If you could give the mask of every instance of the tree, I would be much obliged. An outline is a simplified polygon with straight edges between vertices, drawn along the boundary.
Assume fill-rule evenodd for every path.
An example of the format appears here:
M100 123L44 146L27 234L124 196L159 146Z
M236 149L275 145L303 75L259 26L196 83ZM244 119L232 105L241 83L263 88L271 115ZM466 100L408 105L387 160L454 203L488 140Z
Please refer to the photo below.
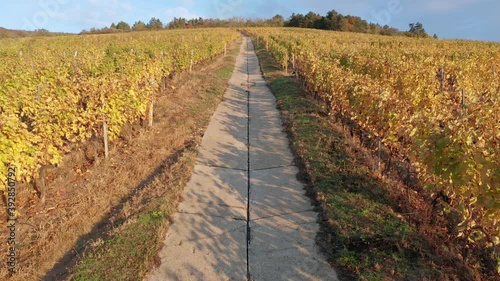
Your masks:
M129 31L131 29L129 24L123 21L121 21L116 25L116 29L120 30Z
M187 23L188 26L190 27L203 26L204 24L204 19L201 17L200 17L196 19L190 19Z
M163 24L160 19L156 19L154 16L149 22L147 26L150 29L161 29L163 28Z
M353 22L353 30L351 31L362 33L367 33L369 30L369 23L359 17L351 16L351 18Z
M436 34L434 34L433 37L434 39L438 39L438 35Z
M113 22L110 27L110 29L116 29L116 24Z
M329 11L324 19L324 28L328 30L338 30L340 29L339 24L339 13L334 10L330 10L332 11Z
M369 33L376 34L381 34L382 30L381 26L377 24L373 23L370 23L369 26Z
M408 35L412 37L429 37L424 28L422 23L418 22L416 23L411 23L409 24L410 30L408 31Z
M147 29L147 25L143 22L141 21L139 21L135 23L134 24L132 28L135 31L139 31Z
M306 14L304 18L304 22L303 27L310 28L314 28L315 26L316 21L322 20L321 19L322 17L318 14L317 14L311 11L307 14Z
M274 16L269 22L271 25L276 26L280 26L278 27L284 26L285 21L283 17L284 16L282 16L278 14Z
M168 23L167 27L173 29L178 28L182 28L186 27L187 21L185 18L178 18L174 17L174 19L170 22Z
M304 27L304 15L301 14L297 14L293 13L287 23L286 26L291 27Z
M339 30L345 32L350 31L349 22L348 18L342 15L339 15L338 20L339 18Z
M387 25L384 25L381 32L379 33L382 35L392 36L397 35L399 34L399 30L398 30Z

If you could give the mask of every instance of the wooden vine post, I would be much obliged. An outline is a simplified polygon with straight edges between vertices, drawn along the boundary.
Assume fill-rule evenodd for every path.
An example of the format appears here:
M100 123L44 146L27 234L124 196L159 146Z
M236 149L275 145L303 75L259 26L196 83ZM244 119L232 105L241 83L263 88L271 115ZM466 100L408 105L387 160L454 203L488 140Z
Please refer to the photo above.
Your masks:
M154 107L154 101L153 94L150 101L149 114L149 119L148 117L149 124L148 122L149 127L152 127L153 125Z
M381 138L380 133L379 131L378 142L378 170L380 174L382 173L381 170ZM379 89L378 98L378 105L379 119L381 115L381 93L382 93L381 89Z
M167 91L166 90L166 77L162 75L161 80L161 92ZM162 63L163 65L164 57L164 52L162 51L161 50L160 55Z
M465 109L466 108L465 99L465 90L462 88L461 94L462 92L461 103L462 109Z
M78 51L75 51L73 58L73 63L74 71L77 72L79 67L79 65L76 59L77 59L78 53Z
M442 93L444 90L444 82L445 78L444 75L444 66L440 66L440 88Z
M190 67L189 71L190 73L192 72L193 64L194 50L191 50L191 56Z
M154 92L152 92L150 97L150 101L148 119L148 126L151 127L153 126L154 108ZM151 78L150 83L153 86L158 84L156 82L153 78L152 80Z
M108 128L107 124L106 115L104 112L105 101L106 100L102 99L103 118L103 133L104 143L105 157L106 161L109 157L109 153L108 136Z

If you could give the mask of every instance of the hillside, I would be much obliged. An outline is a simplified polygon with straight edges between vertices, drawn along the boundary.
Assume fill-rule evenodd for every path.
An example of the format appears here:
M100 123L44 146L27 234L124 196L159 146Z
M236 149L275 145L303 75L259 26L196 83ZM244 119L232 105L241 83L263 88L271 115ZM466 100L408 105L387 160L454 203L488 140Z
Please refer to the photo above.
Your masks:
M31 31L15 30L8 29L1 27L0 28L0 39L5 38L19 38L23 37L44 36L50 36L65 35L69 35L65 33L48 32L50 31L44 30Z

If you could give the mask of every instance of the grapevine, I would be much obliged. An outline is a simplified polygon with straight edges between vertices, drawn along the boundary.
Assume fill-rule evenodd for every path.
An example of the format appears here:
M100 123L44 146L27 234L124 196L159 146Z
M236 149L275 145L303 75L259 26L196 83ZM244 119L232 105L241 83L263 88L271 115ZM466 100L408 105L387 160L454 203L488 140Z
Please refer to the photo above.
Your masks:
M500 76L494 72L500 65L500 43L402 38L394 38L371 35L297 29L249 28L245 31L261 42L284 68L290 63L289 58L295 57L296 72L306 83L309 90L330 109L331 113L337 113L353 121L388 146L404 152L418 172L420 178L432 192L445 194L452 201L450 206L459 211L463 220L458 226L460 235L471 241L488 240L489 244L500 245L500 122L498 115L500 108Z
M93 136L99 137L103 135L103 116L106 116L109 137L111 141L118 137L124 124L146 117L146 113L151 100L159 95L161 82L173 73L185 71L189 68L191 61L195 64L210 59L224 52L225 45L240 37L239 33L230 29L200 29L187 31L166 31L103 35L68 36L45 38L2 39L0 46L0 136L0 177L3 183L6 179L6 167L10 165L18 167L18 180L22 182L32 182L38 175L40 168L45 165L61 165L64 154L71 150L73 144L82 144ZM6 191L3 184L0 190Z

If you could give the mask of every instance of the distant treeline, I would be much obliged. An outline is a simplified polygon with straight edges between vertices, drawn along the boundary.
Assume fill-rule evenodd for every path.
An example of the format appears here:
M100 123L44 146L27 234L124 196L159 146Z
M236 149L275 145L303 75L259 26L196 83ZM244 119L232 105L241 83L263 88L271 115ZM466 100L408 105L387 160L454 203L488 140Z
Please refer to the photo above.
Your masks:
M393 36L397 35L401 35L415 37L429 37L422 24L418 22L409 24L410 29L407 31L401 31L396 28L386 25L382 26L375 23L370 23L357 16L346 15L346 16L339 13L334 10L330 10L325 16L322 16L313 12L310 12L305 15L301 14L293 14L284 24L285 26L290 27L312 28L326 30L365 33L385 35ZM434 37L438 37L435 34Z
M69 35L66 33L52 33L45 29L40 29L33 31L12 30L1 27L0 28L0 39L5 38L16 38L25 37L46 36L52 36Z
M421 23L410 23L408 31L401 31L396 28L386 25L382 26L375 23L370 23L357 16L343 15L331 9L325 16L312 12L305 14L292 14L286 21L282 15L276 15L270 19L255 19L233 18L225 20L217 19L205 19L200 17L195 19L175 18L165 25L160 19L153 18L147 23L139 21L131 25L123 21L117 23L113 23L110 27L99 28L93 28L88 31L84 29L80 34L93 33L107 33L150 30L186 28L229 27L276 27L288 27L311 28L338 31L365 33L395 36L429 37Z
M168 29L191 28L202 28L225 27L232 27L236 28L241 27L254 27L259 26L266 27L277 26L275 27L284 26L285 21L282 16L278 15L270 19L247 19L236 17L228 19L205 19L200 17L195 19L175 18L167 24L162 23L160 19L153 18L147 23L139 21L131 25L123 21L116 23L112 23L110 27L105 27L100 29L96 28L92 28L89 30L83 30L80 34L91 33L110 33L119 32L138 31L151 30Z

